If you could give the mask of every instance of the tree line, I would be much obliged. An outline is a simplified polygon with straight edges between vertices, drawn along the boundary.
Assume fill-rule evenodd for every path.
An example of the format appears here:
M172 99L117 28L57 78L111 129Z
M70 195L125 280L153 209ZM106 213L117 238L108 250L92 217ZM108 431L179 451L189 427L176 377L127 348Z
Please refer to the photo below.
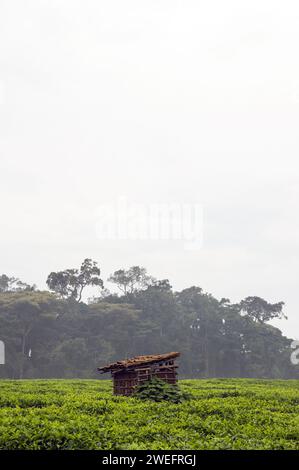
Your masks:
M290 363L291 340L283 335L279 329L268 323L271 319L284 317L283 302L271 303L257 296L250 296L235 304L224 298L219 300L197 285L175 292L167 279L159 280L148 274L145 268L137 266L115 271L107 280L118 288L116 293L108 290L104 285L98 263L90 259L85 259L79 268L50 273L47 279L48 291L39 291L37 287L5 274L0 276L0 340L5 342L6 364L0 366L0 378L90 378L99 377L96 368L107 363L136 355L181 351L180 376L188 378L217 377L299 378L298 368ZM99 295L86 302L82 301L84 290L92 285L99 289Z

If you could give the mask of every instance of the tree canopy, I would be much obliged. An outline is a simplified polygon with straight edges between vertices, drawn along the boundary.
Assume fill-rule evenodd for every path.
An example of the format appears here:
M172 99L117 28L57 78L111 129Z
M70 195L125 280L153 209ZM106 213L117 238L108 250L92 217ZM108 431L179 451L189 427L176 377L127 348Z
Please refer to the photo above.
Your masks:
M97 262L87 258L83 262L79 270L77 269L67 269L63 271L55 272L50 273L47 279L47 284L50 290L56 293L62 298L69 298L81 302L83 291L87 286L96 286L103 287L103 282L100 276L101 272Z
M0 277L0 339L5 342L6 364L0 366L0 377L20 378L51 377L97 377L96 368L106 363L137 355L161 353L176 350L181 351L180 370L181 377L245 377L280 378L299 377L298 368L290 363L291 341L284 336L279 329L271 325L271 320L284 317L283 302L271 303L258 297L247 297L234 305L226 298L218 300L198 286L192 286L181 291L174 291L168 279L158 280L149 275L145 268L136 266L119 270L109 277L109 282L117 286L119 292L110 292L104 285L98 263L86 258L79 269L74 268L50 273L47 282L50 291L41 291L5 274ZM95 286L102 295L96 296L86 304L81 295L88 286Z

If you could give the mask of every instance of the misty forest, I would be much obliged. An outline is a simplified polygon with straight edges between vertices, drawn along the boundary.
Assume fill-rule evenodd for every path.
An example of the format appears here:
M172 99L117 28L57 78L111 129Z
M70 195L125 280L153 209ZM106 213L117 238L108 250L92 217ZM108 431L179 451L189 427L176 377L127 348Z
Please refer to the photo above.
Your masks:
M284 303L280 301L272 304L259 297L250 296L235 304L224 298L219 300L202 290L201 286L192 286L179 292L174 291L168 279L158 280L149 275L145 268L136 266L114 272L107 280L116 287L112 292L107 289L97 262L86 258L79 269L74 268L48 274L47 282L48 290L42 291L18 279L4 274L0 275L0 340L5 343L6 364L0 368L0 378L100 378L97 367L104 364L136 355L161 353L169 351L181 351L180 378L227 377L283 378L299 378L298 369L290 362L291 340L283 335L280 330L269 323L272 319L285 317L283 310ZM87 292L90 287L98 288L98 295L85 301Z

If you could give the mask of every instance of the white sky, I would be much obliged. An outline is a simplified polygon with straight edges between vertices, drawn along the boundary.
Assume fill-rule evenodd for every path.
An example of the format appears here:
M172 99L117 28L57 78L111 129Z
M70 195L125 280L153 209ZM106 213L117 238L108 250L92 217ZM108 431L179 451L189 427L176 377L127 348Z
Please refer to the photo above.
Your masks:
M299 5L297 1L241 0L149 0L0 0L0 184L1 216L0 239L0 272L18 276L43 288L49 271L78 266L85 256L98 260L105 278L116 269L136 264L146 266L150 273L160 278L169 278L176 290L196 284L215 295L237 301L248 295L259 295L271 301L285 300L289 321L277 323L287 335L299 338L298 291L299 198L298 127L299 103ZM114 201L124 195L132 203L201 203L204 207L204 244L200 251L185 251L177 241L103 241L96 237L96 211L101 204Z

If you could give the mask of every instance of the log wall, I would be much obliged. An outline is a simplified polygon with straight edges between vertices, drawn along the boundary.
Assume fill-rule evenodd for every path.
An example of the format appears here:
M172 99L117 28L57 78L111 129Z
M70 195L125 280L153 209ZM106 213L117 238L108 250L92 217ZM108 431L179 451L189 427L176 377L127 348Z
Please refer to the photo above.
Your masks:
M160 364L154 364L143 366L139 366L131 370L120 371L112 372L114 387L114 395L123 395L128 396L132 394L136 386L152 378L156 377L170 384L177 384L177 373L176 371L177 367L174 363L174 361L170 361Z

